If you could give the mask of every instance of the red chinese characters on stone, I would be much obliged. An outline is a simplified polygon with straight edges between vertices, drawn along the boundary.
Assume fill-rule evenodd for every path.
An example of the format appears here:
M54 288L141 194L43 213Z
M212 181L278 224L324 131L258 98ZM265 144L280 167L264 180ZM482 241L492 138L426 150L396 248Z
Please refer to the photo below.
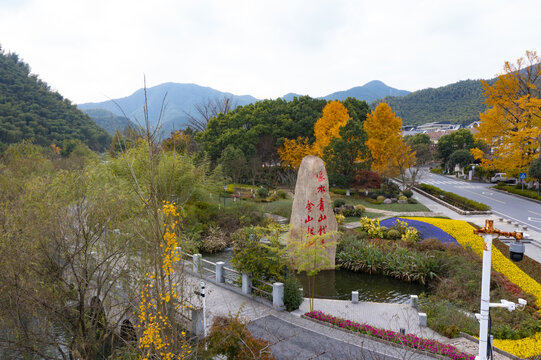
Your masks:
M317 190L318 193L325 193L326 191L326 189L324 185L322 185L318 187Z
M306 207L306 210L307 208L308 212L311 212L312 211L312 207L315 205L308 200Z
M326 180L323 174L323 171L321 170L317 173L316 177L319 182L325 181Z
M318 220L318 222L320 222L327 219L326 215L322 214L320 214L320 216Z
M307 230L307 235L315 235L314 231L314 227L308 227Z
M320 224L318 232L319 236L320 235L326 234L327 226L328 225L323 225L322 227Z
M314 218L309 215L307 215L307 218L305 220L305 224L312 221Z
M320 211L323 212L324 212L324 203L323 198L320 198L318 205Z

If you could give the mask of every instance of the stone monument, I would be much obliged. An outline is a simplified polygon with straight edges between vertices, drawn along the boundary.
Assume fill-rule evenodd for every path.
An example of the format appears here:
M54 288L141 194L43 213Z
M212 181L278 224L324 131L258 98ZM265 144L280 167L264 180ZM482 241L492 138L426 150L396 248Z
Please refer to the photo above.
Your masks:
M291 227L289 237L290 241L305 241L309 244L312 237L318 241L317 246L323 246L326 250L327 255L330 262L327 269L335 269L336 242L338 225L334 214L329 192L329 182L324 163L319 157L313 156L308 156L303 158L298 173L290 223Z

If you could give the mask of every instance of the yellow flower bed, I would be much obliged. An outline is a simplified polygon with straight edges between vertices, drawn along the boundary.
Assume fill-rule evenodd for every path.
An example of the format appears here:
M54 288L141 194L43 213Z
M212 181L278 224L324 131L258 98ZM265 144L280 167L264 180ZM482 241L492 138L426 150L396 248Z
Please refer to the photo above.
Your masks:
M536 305L541 309L541 285L525 273L493 246L492 251L492 266L494 270L503 274L512 282L517 285L526 292L536 296ZM426 222L440 228L452 236L464 247L470 246L481 258L484 246L484 238L473 233L474 227L466 222L459 220L455 220L432 218L412 218L412 219ZM494 340L494 346L522 358L529 358L541 354L541 332L530 337L517 340Z

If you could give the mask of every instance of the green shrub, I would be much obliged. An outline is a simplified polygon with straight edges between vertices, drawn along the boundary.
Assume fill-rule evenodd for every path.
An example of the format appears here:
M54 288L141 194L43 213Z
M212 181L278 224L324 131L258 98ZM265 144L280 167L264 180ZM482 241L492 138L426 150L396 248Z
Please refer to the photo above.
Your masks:
M366 210L364 206L359 204L357 205L355 205L354 208L355 210L363 212Z
M466 313L456 306L446 300L440 300L432 297L426 298L422 296L419 300L420 310L426 313L429 327L439 333L448 337L458 337L460 330L469 334L477 336L479 327L477 320L473 317L468 316Z
M334 193L338 195L346 195L346 189L332 188L330 188L330 192Z
M393 240L397 240L401 238L401 234L398 230L394 229L390 229L387 233L387 238Z
M377 196L376 200L379 202L383 202L386 198L386 197L382 195L378 195L380 196Z
M282 247L279 239L284 227L277 225L270 225L266 227L246 227L239 230L230 236L234 242L233 255L231 261L233 268L239 272L252 274L253 277L257 279L271 282L278 281L282 281L287 259L284 255L285 251ZM270 240L270 245L264 244L258 240L264 237Z
M284 304L288 313L299 308L303 301L303 295L300 289L301 285L297 279L292 275L288 275L284 283Z
M346 217L358 217L362 216L362 210L352 209L341 210L341 214Z
M346 204L346 201L343 199L339 198L334 200L333 205L334 208L338 208Z
M276 194L278 199L288 199L288 196L286 192L282 190L278 190Z
M256 192L258 197L262 198L267 197L269 194L269 192L267 188L263 187L259 187Z
M199 246L199 250L204 253L215 253L223 250L227 247L228 243L225 234L221 231L219 227L210 226L208 232L201 240Z
M402 195L403 196L399 196L398 200L405 201L407 201L408 198L406 196Z
M419 202L415 199L410 197L410 198L407 199L408 204L416 204Z
M429 170L431 171L429 172L437 174L441 174L443 173L443 169L441 168L434 168Z
M403 195L407 197L407 198L411 198L413 195L413 194L412 190L406 189L408 190L404 190L403 193Z

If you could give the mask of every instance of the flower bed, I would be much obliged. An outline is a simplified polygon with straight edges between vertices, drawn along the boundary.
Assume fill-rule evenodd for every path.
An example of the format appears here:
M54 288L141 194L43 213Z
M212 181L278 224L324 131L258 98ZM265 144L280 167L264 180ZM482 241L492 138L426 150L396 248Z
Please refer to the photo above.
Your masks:
M312 311L304 314L307 317L345 329L362 334L371 336L398 344L403 346L449 357L452 359L464 359L473 360L475 356L462 352L458 351L455 347L432 340L421 338L413 334L403 335L394 331L376 328L366 324L362 324L348 320L343 319L324 314L320 311Z
M541 309L541 285L525 273L493 246L492 253L492 266L496 271L501 273L505 276L513 283L517 285L523 290L537 297L535 303ZM438 227L444 231L453 235L460 245L464 247L468 246L472 248L478 255L482 257L484 242L483 238L473 233L474 227L463 221L433 218L415 218L415 220L423 221ZM532 336L518 340L504 340L494 339L494 346L511 353L522 358L529 358L541 354L541 332Z
M401 221L405 221L409 226L414 228L418 230L421 235L422 239L434 238L438 239L442 243L449 243L458 244L456 240L450 235L446 232L439 228L426 222L411 219L396 217L391 218L380 221L380 225L385 227L391 228L397 220Z

